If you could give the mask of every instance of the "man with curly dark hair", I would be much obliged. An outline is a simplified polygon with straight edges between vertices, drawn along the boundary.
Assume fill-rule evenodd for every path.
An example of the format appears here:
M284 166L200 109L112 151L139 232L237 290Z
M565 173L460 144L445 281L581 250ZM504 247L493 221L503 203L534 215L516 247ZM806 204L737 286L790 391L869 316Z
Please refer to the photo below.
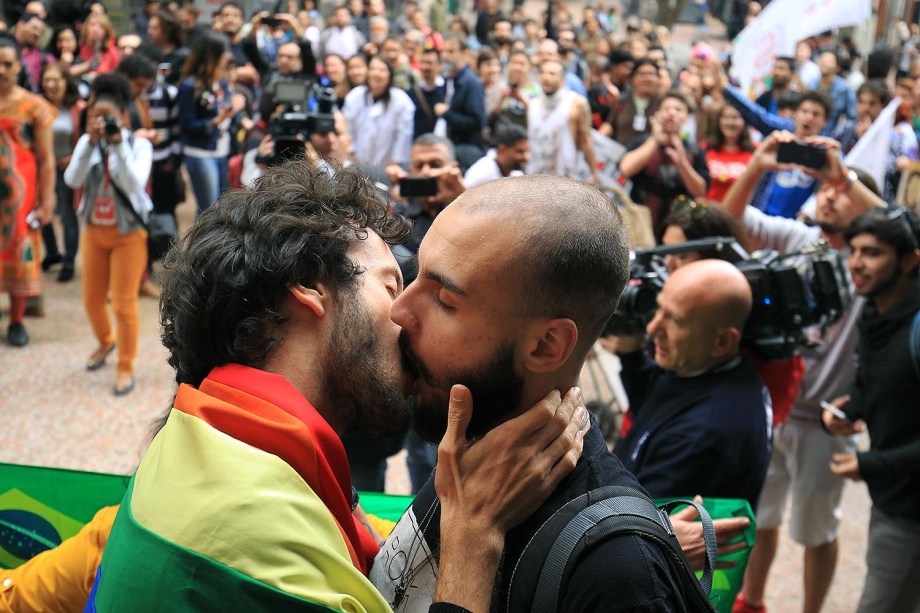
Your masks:
M408 221L390 215L385 197L354 168L332 169L296 162L266 170L251 189L227 192L203 214L167 258L160 309L164 340L180 386L171 413L139 466L112 527L87 610L100 611L159 611L165 602L171 611L306 610L390 611L387 602L365 576L380 547L359 512L340 435L344 433L382 434L405 427L409 414L405 399L413 382L397 342L401 328L390 319L390 308L402 289L402 276L388 247L409 237ZM435 612L472 604L471 595L491 593L504 533L531 513L574 465L581 448L580 426L588 420L575 390L564 401L553 391L532 409L471 444L466 437L470 403L451 403L451 423L441 448L438 490L453 541L443 546Z

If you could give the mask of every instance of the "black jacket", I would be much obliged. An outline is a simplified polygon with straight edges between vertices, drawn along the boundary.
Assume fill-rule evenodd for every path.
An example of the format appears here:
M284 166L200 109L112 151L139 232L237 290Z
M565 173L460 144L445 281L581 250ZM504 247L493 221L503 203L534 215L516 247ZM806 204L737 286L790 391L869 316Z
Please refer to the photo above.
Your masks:
M454 90L448 109L442 116L447 124L447 137L456 145L468 144L483 147L482 131L486 124L484 93L483 85L470 67L466 66L453 78Z
M580 557L559 595L560 611L610 613L627 612L660 613L686 610L677 576L665 558L665 553L649 541L634 535L623 535L604 541ZM564 504L591 490L608 485L628 486L641 491L641 487L636 480L608 450L596 422L585 437L583 454L574 471L564 479L548 501L531 517L506 535L505 549L492 600L491 611L507 611L507 593L513 569L529 540L550 516ZM375 575L387 577L387 583L400 583L400 573L410 572L405 597L413 598L413 582L425 576L425 572L412 573L413 557L429 550L436 560L439 544L440 513L432 477L422 488L399 522L412 522L414 539L421 533L425 540L426 548L414 542L394 542L394 534L399 535L399 525L382 549L385 559L379 554L371 576L386 598L389 591L386 586L379 585ZM385 555L391 546L409 554L410 563L400 554L389 557Z
M867 304L859 324L858 367L851 402L843 409L851 419L863 419L867 424L871 440L871 450L858 454L860 472L868 487L874 505L890 516L920 521L920 399L920 378L914 368L909 345L910 331L914 316L920 308L920 283L915 282L904 296L885 313L880 315L873 304Z
M749 359L741 357L720 368L692 377L682 377L658 367L638 351L620 356L622 367L621 375L635 420L627 435L616 445L614 453L637 478L653 497L691 497L697 494L707 497L747 499L754 511L766 476L771 450L771 413L769 396L755 367Z

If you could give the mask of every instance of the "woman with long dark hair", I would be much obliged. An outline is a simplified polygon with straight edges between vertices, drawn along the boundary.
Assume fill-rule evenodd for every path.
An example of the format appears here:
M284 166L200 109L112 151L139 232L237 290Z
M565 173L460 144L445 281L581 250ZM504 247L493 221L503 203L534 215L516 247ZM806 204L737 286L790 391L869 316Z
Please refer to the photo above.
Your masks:
M79 224L76 216L74 191L64 182L64 172L70 162L74 149L81 134L81 114L86 104L80 97L78 84L62 64L52 63L44 66L41 73L41 93L49 103L55 107L57 114L51 125L54 155L56 162L56 209L60 217L64 235L64 253L60 254L53 226L49 224L42 229L46 252L42 267L46 269L59 262L63 265L57 277L57 282L70 282L74 276L74 264L79 242Z
M705 198L721 203L731 186L744 171L751 158L754 148L747 125L739 112L732 105L725 104L718 110L705 147L706 158L711 182Z
M145 227L152 205L146 190L152 164L152 145L149 140L133 136L129 128L130 89L126 78L118 72L97 76L87 109L85 131L78 141L63 178L72 189L83 188L80 213L86 225L83 240L83 272L82 281L84 306L98 343L86 364L87 370L94 371L103 367L109 354L117 348L118 361L114 392L118 397L134 390L133 362L136 356L139 336L138 291L147 262L147 232ZM116 324L114 332L107 306L110 297Z
M232 94L227 81L227 67L231 57L229 41L224 35L207 30L195 38L183 71L183 78L179 85L177 99L180 135L185 163L196 199L199 213L209 207L229 185L228 176L228 159L231 148L231 124L247 102L242 94Z
M377 56L369 61L367 85L355 87L346 97L343 111L352 141L355 161L360 164L385 167L392 162L409 163L414 123L415 106L406 92L392 86L393 74L392 68Z
M79 51L79 35L71 24L62 24L55 27L51 37L46 48L47 53L56 57L61 65L63 65L68 72L73 64L80 61L77 55Z

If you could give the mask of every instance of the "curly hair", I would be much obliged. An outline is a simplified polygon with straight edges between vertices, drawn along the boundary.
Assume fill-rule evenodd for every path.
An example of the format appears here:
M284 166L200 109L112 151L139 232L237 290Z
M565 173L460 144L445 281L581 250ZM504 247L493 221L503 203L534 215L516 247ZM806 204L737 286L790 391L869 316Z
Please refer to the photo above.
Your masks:
M160 322L163 327L162 340L169 353L169 364L175 369L177 382L198 385L214 367L232 362L260 369L281 342L278 329L288 319L281 308L288 288L297 283L312 288L319 282L331 287L337 296L354 288L354 279L364 271L346 255L350 245L374 232L391 246L406 241L411 232L409 223L404 217L389 215L386 197L354 168L335 168L332 172L300 160L266 170L251 189L228 191L206 210L166 256L163 291L160 300Z

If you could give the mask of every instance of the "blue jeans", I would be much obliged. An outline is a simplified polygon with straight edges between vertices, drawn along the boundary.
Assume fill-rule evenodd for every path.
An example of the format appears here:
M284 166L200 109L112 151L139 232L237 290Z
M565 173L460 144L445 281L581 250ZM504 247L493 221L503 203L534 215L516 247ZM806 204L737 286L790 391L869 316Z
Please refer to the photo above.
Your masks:
M228 175L228 161L226 157L218 158L200 158L185 156L184 160L192 185L192 189L196 199L199 214L206 209L217 200L221 193L229 188Z

